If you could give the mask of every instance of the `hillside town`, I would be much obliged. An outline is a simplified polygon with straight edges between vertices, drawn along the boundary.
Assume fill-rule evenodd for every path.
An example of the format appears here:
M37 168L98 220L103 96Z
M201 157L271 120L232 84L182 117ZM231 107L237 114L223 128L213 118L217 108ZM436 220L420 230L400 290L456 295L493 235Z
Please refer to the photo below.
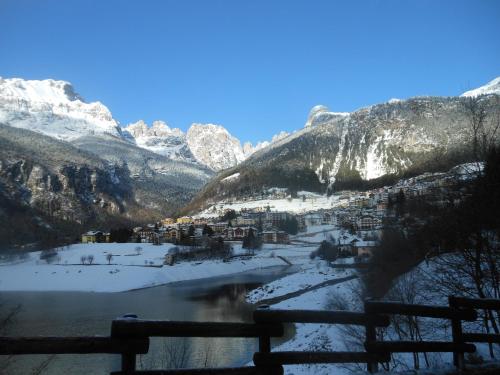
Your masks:
M468 195L467 181L474 178L481 165L466 164L454 168L446 173L427 173L414 177L398 181L395 185L364 191L342 191L327 197L307 192L298 192L295 199L287 189L272 188L258 196L247 196L238 201L233 199L215 204L210 208L195 216L169 217L157 222L129 229L128 236L124 242L149 243L156 245L167 243L186 246L207 248L210 242L243 243L243 248L258 248L262 244L300 244L302 236L307 236L308 228L328 228L329 240L334 242L336 255L352 256L358 261L369 258L377 248L385 227L394 227L409 231L426 223L412 216L398 212L399 205L404 202L421 202L439 208L457 205ZM81 243L117 242L110 232L94 230L82 234ZM311 201L313 209L297 209L297 202L307 207ZM281 206L289 209L276 210L273 202ZM247 243L249 238L254 239L251 244Z

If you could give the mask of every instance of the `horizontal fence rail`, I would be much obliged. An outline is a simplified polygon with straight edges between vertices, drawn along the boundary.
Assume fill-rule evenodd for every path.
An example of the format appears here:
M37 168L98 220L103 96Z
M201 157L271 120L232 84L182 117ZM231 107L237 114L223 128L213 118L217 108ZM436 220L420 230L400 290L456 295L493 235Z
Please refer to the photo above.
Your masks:
M146 337L237 337L248 338L264 336L281 337L284 332L283 325L278 325L243 323L201 322L171 321L136 320L130 319L117 319L112 322L112 326L111 333L113 337L125 337L129 338Z
M150 370L134 371L133 375L283 375L284 371L282 366L259 367L253 366L249 366L245 367L221 368L186 369L164 370ZM121 372L112 372L111 375L128 375L130 372L119 371Z
M319 323L334 324L357 325L363 326L370 324L380 327L387 327L390 323L389 317L385 316L369 314L359 312L339 311L323 311L301 310L285 310L263 309L256 309L253 314L254 321L262 323Z
M425 317L447 319L458 319L466 321L475 321L477 318L477 313L472 309L463 310L442 306L419 305L405 304L391 302L367 301L365 304L365 311L368 313L389 314Z
M326 363L366 363L369 372L377 372L379 363L389 362L393 353L445 352L453 353L455 366L460 369L464 368L464 353L473 353L476 349L474 342L483 343L500 343L500 334L462 332L462 322L474 321L478 318L477 310L500 310L500 300L492 299L476 299L450 296L448 306L415 305L386 301L366 300L364 306L364 312L338 311L290 310L271 309L267 306L261 306L253 312L254 323L199 322L179 321L143 320L134 315L125 315L112 321L110 337L0 337L0 355L47 354L91 354L96 353L121 355L121 370L111 374L159 375L208 374L246 375L283 374L283 365ZM253 357L254 366L222 368L143 370L136 370L136 355L149 353L149 337L234 337L258 339L259 348ZM284 336L284 323L300 323L354 325L365 327L365 352L319 351L306 352L302 351L289 351L275 352L271 351L271 338ZM450 320L452 329L451 341L383 341L378 330L391 326L391 315L400 315Z
M495 310L500 311L500 300L496 299L478 299L459 297L450 297L454 304L459 307L476 309Z
M475 352L476 348L474 344L458 344L453 342L433 341L389 341L385 342L369 342L364 345L369 352L380 353L396 353L439 352L465 352L470 353Z
M464 333L463 336L463 340L466 342L487 343L495 343L500 344L500 335L498 334L490 334L470 333Z
M356 363L379 362L386 362L390 360L390 354L386 353L380 354L374 354L363 352L307 352L289 351L287 352L255 353L253 358L254 362L257 366L303 364L326 363Z
M42 354L90 354L94 353L111 354L131 353L144 354L148 352L149 346L149 338L137 339L119 339L108 337L91 337L0 337L0 355Z

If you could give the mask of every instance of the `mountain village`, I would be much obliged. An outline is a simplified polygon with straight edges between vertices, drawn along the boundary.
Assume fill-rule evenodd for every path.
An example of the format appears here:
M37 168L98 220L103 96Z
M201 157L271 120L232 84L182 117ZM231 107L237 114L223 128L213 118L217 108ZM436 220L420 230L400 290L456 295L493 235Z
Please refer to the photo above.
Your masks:
M303 191L296 194L294 199L286 189L272 188L256 196L248 196L239 200L235 199L216 203L197 215L174 218L165 218L161 221L129 229L129 238L126 242L159 244L168 243L183 246L183 252L194 252L199 256L209 259L213 249L212 243L243 244L243 248L254 250L260 248L262 244L288 244L299 245L304 242L302 238L310 236L309 228L314 228L315 233L323 226L328 229L323 230L324 238L334 242L329 259L341 257L352 257L357 262L367 262L376 249L383 234L384 228L394 227L408 231L426 224L408 215L402 216L397 214L396 204L406 200L425 202L438 208L449 206L458 206L468 194L467 181L474 179L482 166L477 164L464 164L456 167L445 173L428 173L407 179L400 180L397 184L364 192L350 191L341 191L329 197ZM82 234L81 243L107 243L116 241L110 232L93 230ZM178 248L173 248L165 256L165 264L173 265ZM276 205L282 209L276 211ZM232 256L230 251L225 256ZM309 205L314 209L306 209Z
M0 375L211 375L500 375L500 0L268 1L0 0L0 351Z

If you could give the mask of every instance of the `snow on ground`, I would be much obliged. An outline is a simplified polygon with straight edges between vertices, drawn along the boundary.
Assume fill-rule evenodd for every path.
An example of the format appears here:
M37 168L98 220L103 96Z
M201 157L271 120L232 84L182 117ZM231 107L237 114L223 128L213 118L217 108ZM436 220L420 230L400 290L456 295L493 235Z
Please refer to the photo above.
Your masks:
M295 323L296 334L292 339L276 347L273 347L273 351L345 351L346 349L339 326L323 324L309 324ZM283 309L328 310L335 309L331 305L332 301L337 300L344 300L351 304L356 300L353 291L359 287L359 283L358 279L352 280L311 291L294 298L288 299L279 303L272 305L272 308ZM314 365L303 365L285 366L285 373L297 375L308 374L322 375L333 374L351 374L352 368L348 368L344 365L334 365L316 364Z
M324 240L328 240L332 236L337 240L340 238L342 242L344 240L340 237L345 234L347 240L350 236L345 230L340 230L337 226L331 225L317 225L313 226L307 226L307 232L298 234L290 237L291 241L302 242L306 242L314 244L318 244Z
M306 289L325 282L346 277L352 274L353 270L347 270L335 269L328 267L327 262L312 260L302 266L301 270L296 273L291 274L255 289L247 295L247 301L255 304L265 299L280 297L285 295L291 293Z
M313 249L301 247L296 249L292 246L280 245L266 245L252 257L234 258L227 262L220 260L210 260L186 262L179 262L172 266L163 265L164 256L173 245L169 244L160 245L129 243L122 244L114 243L99 243L97 244L75 244L58 252L58 258L51 265L40 259L40 252L30 253L28 259L0 265L0 291L75 291L116 292L155 286L175 282L221 276L267 267L287 265L284 261L276 256L281 255L294 264L302 264ZM81 256L94 255L93 265L81 264ZM241 244L232 244L236 254L242 254ZM114 256L109 265L105 256L110 253ZM142 247L139 253L134 249L138 246Z
M363 350L361 343L351 340L359 331L364 338L363 330L353 331L341 325L315 324L299 324L295 324L296 333L292 339L274 348L273 351L344 351ZM361 282L358 278L341 283L328 286L308 292L294 298L288 299L272 305L272 308L286 309L336 310L345 309L352 311L362 311L362 293ZM436 292L428 283L434 281L432 277L436 272L436 266L432 260L427 262L423 262L413 270L402 276L396 281L392 290L387 294L386 299L391 299L407 298L404 291L408 290L413 301L402 301L411 303L447 306L447 297L441 293ZM425 368L417 372L409 372L413 367L413 355L409 353L401 353L393 356L390 373L413 373L432 374L443 373L443 369L453 370L453 359L451 353L426 353L430 368ZM309 365L285 366L285 373L297 375L313 373L317 375L330 374L352 374L352 372L362 372L365 366L316 364L318 365ZM451 333L449 322L443 320L428 318L419 318L419 332L424 340L443 341L451 341ZM476 343L477 350L476 355L489 360L488 345ZM384 332L384 338L387 341L400 339L391 324ZM286 276L282 279L273 281L269 285L282 283L284 286L298 274ZM249 295L249 299L258 298L262 293L255 292ZM423 355L420 360L421 367L427 367ZM308 274L306 269L300 273ZM265 291L264 285L260 290ZM477 327L471 331L477 331Z
M299 198L267 199L260 199L244 201L231 202L220 202L212 206L201 212L197 216L209 217L212 216L218 216L217 211L222 211L227 209L231 209L238 212L244 209L265 208L269 206L271 211L286 211L292 213L303 213L311 211L316 211L322 209L328 209L338 206L340 203L338 195L333 195L329 197L325 195L321 195L309 192L299 192ZM302 195L305 195L307 199L303 200Z
M333 230L333 226L316 226L307 229L314 232L321 230L321 234L310 233L311 236L288 245L280 244L264 244L261 250L256 251L254 256L237 257L228 262L220 260L212 260L180 262L172 266L163 265L164 258L173 244L164 244L157 246L146 243L112 243L76 244L59 250L56 259L50 264L40 258L40 252L29 253L29 259L18 259L9 263L0 264L0 291L75 291L116 292L155 286L169 283L227 275L267 267L288 265L281 257L292 264L311 268L309 256L311 252L317 249L316 236L323 236L324 230ZM243 256L247 251L241 247L241 242L232 242L233 254ZM95 256L92 265L82 264L81 257ZM109 263L106 257L109 253L114 255ZM138 246L141 251L135 251ZM301 235L307 236L309 232Z
M363 328L356 330L342 325L312 324L296 323L295 328L295 336L288 341L273 348L274 351L364 351L361 343L364 338ZM338 310L362 311L362 285L358 278L336 284L325 286L273 304L272 309ZM393 289L386 295L385 299L394 300L410 303L447 306L447 294L430 286L437 271L437 267L434 260L428 260L395 281ZM336 270L327 267L325 262L314 260L302 264L301 270L258 288L247 295L247 300L253 303L299 291L339 277ZM364 365L326 364L285 366L285 373L298 375L315 373L315 375L364 373ZM451 332L449 322L443 320L428 318L419 318L419 332L424 340L443 341L451 341ZM420 370L422 374L441 373L442 369L453 369L452 353L428 353L426 358L420 357L421 366L426 367L426 360L430 368ZM401 353L393 356L391 364L391 373L403 373L412 369L414 359L412 353ZM388 341L400 339L392 324L384 332L384 339ZM488 345L476 343L477 355L487 360L489 360ZM481 331L480 324L468 323L463 326L466 331L475 332ZM352 340L359 331L361 340ZM406 298L413 298L408 302Z

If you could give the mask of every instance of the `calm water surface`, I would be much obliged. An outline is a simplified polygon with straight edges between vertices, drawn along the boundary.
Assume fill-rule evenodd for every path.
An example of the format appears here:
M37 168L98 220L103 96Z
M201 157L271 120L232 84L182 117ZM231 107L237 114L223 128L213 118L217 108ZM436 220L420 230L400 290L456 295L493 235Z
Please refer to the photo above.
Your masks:
M6 333L10 336L24 335L29 336L43 335L52 336L103 335L109 335L111 320L126 313L133 313L144 319L157 319L234 322L250 322L252 312L255 306L245 303L245 295L250 290L294 271L291 267L274 267L230 276L171 284L163 286L121 293L47 292L0 292L1 310L20 304L22 309ZM257 339L221 338L167 339L156 338L151 340L150 351L148 355L138 357L139 366L150 368L239 365L250 361L253 353L257 347ZM120 357L116 355L59 355L53 358L43 374L105 374L120 367ZM47 356L17 356L6 374L28 374L32 368L40 365Z

